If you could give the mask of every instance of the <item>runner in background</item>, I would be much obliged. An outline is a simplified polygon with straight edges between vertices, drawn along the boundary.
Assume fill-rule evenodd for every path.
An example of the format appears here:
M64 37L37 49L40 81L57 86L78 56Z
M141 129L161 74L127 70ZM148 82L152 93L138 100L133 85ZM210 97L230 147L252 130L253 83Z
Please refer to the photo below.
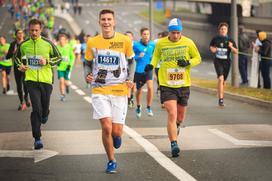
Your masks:
M134 86L129 90L128 99L128 107L130 108L134 108L135 105L134 100L134 94L136 91L136 87ZM134 77L135 69L135 59L133 58L134 59L130 59L128 63L129 63L129 75L130 73L132 77ZM132 40L132 48L134 45L134 36L132 32L130 31L126 31L125 34L126 35Z
M148 28L144 27L145 28L141 28L140 32L141 36L141 40L134 43L133 49L135 54L136 67L134 77L134 81L136 84L136 99L137 107L135 111L137 116L135 117L140 118L142 114L142 108L141 101L143 89L143 85L147 84L147 94L146 99L147 104L146 111L148 115L149 116L153 116L153 112L151 108L151 106L153 99L153 71L149 71L145 72L144 69L147 64L150 64L155 46L155 42L150 40L150 31Z
M60 95L60 99L61 101L65 101L65 91L67 95L68 93L69 95L69 88L70 82L69 82L71 74L71 73L74 63L75 58L74 54L73 49L68 42L68 40L67 35L63 34L60 34L58 37L59 44L57 46L62 58L62 60L60 63L57 67L58 77L59 81Z
M214 62L214 66L217 74L218 82L218 105L222 107L223 105L224 107L224 90L225 82L227 79L230 70L231 62L230 53L238 54L238 50L236 44L228 35L228 29L229 27L227 23L223 22L221 23L220 23L218 27L218 31L219 35L216 36L211 40L210 45L210 51L215 55Z
M159 95L160 89L159 80L159 76L158 74L161 62L162 61L160 61L155 69L155 73L157 80L157 95ZM154 40L154 41L156 45L157 41L161 38L165 38L164 37L168 36L169 32L168 31L164 31L159 33L158 34L158 39ZM164 108L164 105L162 101L160 101L161 103L161 108Z
M6 60L6 56L8 52L10 45L10 44L6 42L6 38L4 36L0 35L0 68L2 80L3 91L3 94L7 94L7 93L10 89L10 76L12 65L12 60L11 58L7 59Z
M14 67L14 74L16 83L17 91L19 99L20 102L18 107L18 111L25 110L26 108L31 106L31 105L28 98L28 92L25 83L24 78L25 80L25 73L18 70L19 67L18 66L15 62L14 57L16 51L19 46L19 44L23 42L24 40L24 32L21 30L19 29L15 31L16 38L10 45L10 47L6 56L6 59L13 59Z

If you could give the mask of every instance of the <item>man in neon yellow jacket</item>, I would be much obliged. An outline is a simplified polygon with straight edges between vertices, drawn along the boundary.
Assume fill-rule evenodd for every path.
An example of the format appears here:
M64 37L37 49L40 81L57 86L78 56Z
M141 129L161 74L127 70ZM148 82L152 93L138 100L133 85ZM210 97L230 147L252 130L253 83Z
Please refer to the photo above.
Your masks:
M69 43L68 42L67 36L64 34L60 34L58 38L59 38L59 44L57 47L60 52L62 56L62 60L60 64L58 65L57 69L59 82L60 90L60 100L63 101L65 100L65 87L67 95L69 92L69 82L72 69L73 65L74 65L75 57L73 49Z
M16 52L15 57L15 61L19 68L19 70L25 72L25 79L27 88L29 92L30 97L32 104L31 120L32 130L32 134L35 140L34 143L34 148L39 149L43 148L43 144L41 140L41 124L45 124L48 120L50 99L53 87L52 86L53 78L52 67L58 64L61 60L61 55L55 45L49 40L41 36L42 28L42 22L36 19L32 19L29 23L29 27L30 37L21 43Z

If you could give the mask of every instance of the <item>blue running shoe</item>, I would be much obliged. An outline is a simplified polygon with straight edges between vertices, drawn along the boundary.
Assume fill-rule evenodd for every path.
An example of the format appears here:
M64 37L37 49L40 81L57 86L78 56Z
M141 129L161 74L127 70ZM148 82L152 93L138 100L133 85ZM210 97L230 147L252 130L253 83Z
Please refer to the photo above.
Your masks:
M35 140L34 145L34 149L37 150L42 149L43 148L43 144L41 140L39 139L40 140Z
M113 145L115 149L121 148L120 147L122 143L122 140L120 136L112 136L113 140Z
M107 167L105 171L107 172L105 173L111 174L116 173L117 166L117 162L115 161L110 161L107 163Z
M65 97L65 95L61 95L60 97L60 101L63 102L66 100Z
M137 107L135 111L136 113L136 117L139 118L141 117L141 107Z
M172 157L178 157L179 155L180 150L177 144L177 141L172 141L171 144L171 149Z
M152 117L153 115L152 109L150 108L148 108L146 109L148 116Z

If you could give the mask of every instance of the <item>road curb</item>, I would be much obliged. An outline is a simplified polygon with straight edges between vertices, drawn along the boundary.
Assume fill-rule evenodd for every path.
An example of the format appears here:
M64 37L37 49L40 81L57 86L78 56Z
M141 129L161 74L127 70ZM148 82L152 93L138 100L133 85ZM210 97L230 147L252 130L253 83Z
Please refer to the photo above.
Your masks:
M81 31L81 29L77 22L74 19L70 14L66 12L62 13L59 7L55 10L55 12L54 16L58 18L60 18L66 21L68 25L69 25L71 29L74 33L75 35L79 35Z
M266 101L259 99L247 96L241 95L236 94L225 91L224 93L224 97L230 99L246 103L262 107L263 108L265 108L269 110L272 110L272 101ZM206 88L200 87L196 85L192 85L191 88L192 90L204 93L213 95L217 95L217 90L209 88Z

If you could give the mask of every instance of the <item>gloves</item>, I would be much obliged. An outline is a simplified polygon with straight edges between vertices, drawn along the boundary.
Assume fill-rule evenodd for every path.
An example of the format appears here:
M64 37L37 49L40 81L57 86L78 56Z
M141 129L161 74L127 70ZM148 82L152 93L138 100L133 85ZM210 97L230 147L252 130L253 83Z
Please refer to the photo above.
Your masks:
M147 64L144 69L145 73L146 72L153 70L153 68L154 68L152 64Z
M186 67L191 64L190 63L188 60L187 60L181 59L177 61L177 65L181 67Z
M67 65L66 71L70 71L71 67L71 65Z
M105 81L107 74L107 70L100 69L98 72L97 76L95 80L96 83L104 84L107 82Z
M117 70L115 70L112 72L115 78L118 78L119 77L121 73L121 70L120 65Z

